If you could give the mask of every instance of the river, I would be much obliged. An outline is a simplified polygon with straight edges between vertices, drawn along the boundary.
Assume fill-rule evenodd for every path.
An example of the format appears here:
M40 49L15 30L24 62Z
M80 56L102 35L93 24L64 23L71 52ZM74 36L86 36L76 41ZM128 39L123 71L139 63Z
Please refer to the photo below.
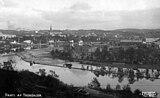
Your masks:
M32 66L27 62L24 61L17 56L4 56L6 57L1 57L0 62L1 63L3 63L3 61L7 61L11 59L16 63L12 65L16 67L14 69L18 71L24 70L28 70L35 73L40 71L38 70L41 69L45 69L47 74L50 74L50 70L56 71L54 72L58 75L60 76L58 78L62 81L67 84L71 84L75 86L86 86L91 82L94 77L97 78L97 79L101 85L102 88L106 88L107 84L110 84L112 88L116 88L115 87L118 83L121 87L121 88L125 85L129 84L133 92L135 89L139 89L146 92L155 91L158 93L158 97L160 97L160 70L142 69L132 69L112 67L105 67L107 72L107 73L104 74L98 73L99 74L89 71L74 69L64 68L62 63L58 63L57 65L61 67L50 66L38 64L35 64ZM81 68L82 65L77 62L71 62L74 68ZM86 68L88 66L89 66L90 69L90 65L85 65L83 66ZM98 68L93 66L93 69L100 69Z

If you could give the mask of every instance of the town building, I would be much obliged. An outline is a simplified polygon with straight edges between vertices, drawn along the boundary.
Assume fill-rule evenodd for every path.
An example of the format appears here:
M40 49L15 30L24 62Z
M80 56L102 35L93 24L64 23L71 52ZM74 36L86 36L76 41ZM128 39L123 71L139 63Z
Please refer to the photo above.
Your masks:
M126 46L139 45L143 43L143 41L141 40L120 40L120 46Z

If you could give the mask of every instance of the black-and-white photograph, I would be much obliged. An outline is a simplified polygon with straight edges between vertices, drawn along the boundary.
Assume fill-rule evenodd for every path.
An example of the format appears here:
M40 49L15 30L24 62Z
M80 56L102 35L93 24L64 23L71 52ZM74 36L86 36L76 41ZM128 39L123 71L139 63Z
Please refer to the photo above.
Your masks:
M0 0L0 98L160 98L160 0Z

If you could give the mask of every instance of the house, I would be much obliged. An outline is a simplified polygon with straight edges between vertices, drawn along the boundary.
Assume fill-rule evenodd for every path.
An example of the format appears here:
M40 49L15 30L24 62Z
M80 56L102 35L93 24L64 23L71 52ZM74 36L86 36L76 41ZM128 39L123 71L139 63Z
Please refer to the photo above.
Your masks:
M79 46L83 46L84 43L81 39L78 43Z
M71 46L74 47L74 40L71 40L69 41Z
M55 41L53 40L49 40L49 45L54 45Z
M18 44L18 42L14 41L12 42L9 43L11 44Z
M30 40L24 40L23 43L27 44L31 44L34 43Z

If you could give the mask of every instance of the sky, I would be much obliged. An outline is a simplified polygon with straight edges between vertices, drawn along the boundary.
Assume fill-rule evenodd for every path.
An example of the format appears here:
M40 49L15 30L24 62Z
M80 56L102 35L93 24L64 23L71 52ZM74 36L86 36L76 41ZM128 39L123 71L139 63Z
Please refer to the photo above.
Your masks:
M53 30L54 29L101 29L106 30L117 29L128 28L151 29L160 28L160 0L0 0L0 29L10 29L21 28L28 29L32 30L47 29L52 25Z

